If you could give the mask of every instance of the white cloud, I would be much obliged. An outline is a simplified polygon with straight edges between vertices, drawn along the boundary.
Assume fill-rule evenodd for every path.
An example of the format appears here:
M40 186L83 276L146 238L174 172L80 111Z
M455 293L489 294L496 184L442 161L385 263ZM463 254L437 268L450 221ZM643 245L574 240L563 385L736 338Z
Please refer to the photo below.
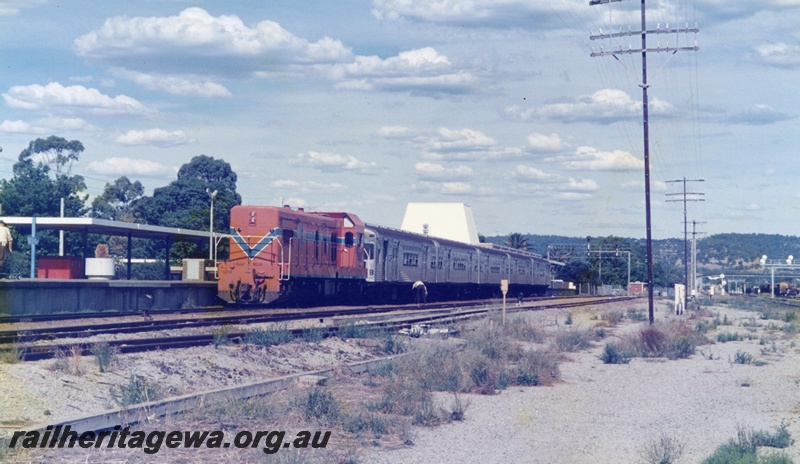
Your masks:
M340 89L357 90L366 90L405 91L423 93L461 93L470 92L477 81L473 75L466 71L454 69L449 59L430 46L400 53L396 56L385 59L375 56L357 56L352 63L335 64L330 69L330 76L337 82L336 87Z
M488 188L480 188L476 187L471 184L463 182L421 182L410 186L415 191L421 193L460 196L465 196L488 195L492 193Z
M800 44L788 44L784 42L772 42L756 47L756 51L761 61L770 65L789 68L794 68L800 65Z
M8 92L3 94L3 98L9 106L26 110L65 111L84 111L96 114L138 114L145 111L145 107L137 100L124 95L113 97L103 94L99 90L78 85L65 87L55 81L44 86L40 85L16 86L11 87Z
M609 152L604 152L588 146L580 146L573 155L551 158L546 161L559 161L564 168L572 170L615 171L626 171L643 169L643 161L631 153L620 150L616 150Z
M562 180L561 176L546 173L538 168L522 165L518 165L513 172L511 176L522 182L556 182Z
M381 137L389 139L400 138L406 138L410 132L408 128L404 126L383 126L376 132Z
M358 173L368 173L373 171L377 166L375 162L364 162L353 156L330 153L311 151L306 154L297 154L297 160L298 162L322 171L333 172L350 171Z
M152 145L162 147L168 147L187 144L193 142L182 130L172 131L168 131L156 128L142 131L134 130L129 131L117 137L116 142L126 145Z
M444 166L440 164L427 162L419 162L415 164L415 171L418 177L424 179L450 179L450 180L467 178L473 176L473 171L470 167L461 165L449 167Z
M123 157L113 157L98 161L93 161L88 164L88 169L96 173L106 175L123 175L130 176L134 175L145 176L157 176L170 175L176 173L177 169L173 167L169 167L153 161Z
M524 24L536 24L538 28L545 28L563 26L563 16L574 15L575 8L586 8L586 4L575 0L568 0L551 4L526 0L461 0L457 1L439 0L373 0L372 14L379 20L407 20L411 21L450 24L460 27L469 26L509 27Z
M270 186L275 189L281 190L282 189L293 192L319 192L342 191L346 189L346 187L339 183L323 183L312 181L302 181L302 182L289 179L282 179L271 182Z
M764 125L796 118L795 117L778 111L769 105L761 104L757 104L727 117L727 121L735 124L758 125Z
M23 121L19 120L13 121L8 120L4 120L0 125L0 131L10 133L28 133L33 131L33 128L30 123Z
M520 158L525 153L518 147L504 147L491 137L482 132L468 128L458 129L440 128L437 133L426 138L420 137L414 140L422 145L423 155L429 159L440 160L457 160L480 161L510 159Z
M47 3L47 0L0 0L0 16L13 16L18 14L22 8L29 8L39 6Z
M162 91L175 95L184 96L219 97L231 97L232 95L228 89L222 85L196 76L174 76L155 74L147 74L118 68L112 71L117 76L128 79L148 89Z
M533 151L538 152L555 152L562 151L569 148L569 144L563 141L559 135L554 133L549 135L542 134L533 132L527 138L529 148Z
M70 118L48 117L30 122L20 120L12 121L7 120L0 123L0 132L17 133L27 133L40 134L49 132L72 131L96 131L98 128L90 124L85 120L81 118Z
M519 113L519 117L531 118L535 117L549 119L564 122L571 122L580 121L606 124L635 117L640 118L642 113L642 107L641 100L632 99L625 91L613 89L602 89L589 96L584 96L572 101L557 103L547 104L529 113ZM667 115L674 110L670 104L656 98L651 98L648 103L649 111L653 114ZM510 114L508 109L506 114Z
M115 17L107 19L101 28L77 38L74 43L77 53L81 56L116 63L121 66L145 66L166 69L181 73L195 73L207 72L212 69L217 73L261 70L288 64L311 64L341 62L352 59L352 52L338 40L326 37L314 42L295 36L273 21L263 21L252 27L245 25L241 19L234 15L213 16L201 8L194 7L185 9L176 16L164 17ZM133 57L152 57L152 60L132 60Z
M569 178L565 187L564 188L565 190L576 191L596 191L599 189L598 185L594 180L588 179L579 179Z

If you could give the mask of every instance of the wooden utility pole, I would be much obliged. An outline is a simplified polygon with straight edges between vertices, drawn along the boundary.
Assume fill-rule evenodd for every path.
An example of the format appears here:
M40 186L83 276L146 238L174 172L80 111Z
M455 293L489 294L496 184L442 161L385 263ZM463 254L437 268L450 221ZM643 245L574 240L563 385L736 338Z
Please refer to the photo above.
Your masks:
M624 49L620 48L616 51L605 51L601 48L600 52L592 52L591 57L606 56L613 56L617 59L617 55L639 53L641 54L642 80L640 87L642 88L643 118L644 169L645 183L646 235L648 303L649 322L652 326L654 322L653 291L653 269L651 208L650 195L649 150L648 101L647 62L647 52L673 52L688 50L696 51L700 48L696 46L686 47L670 47L668 43L665 47L661 47L660 42L656 48L647 49L647 34L674 34L694 32L698 32L697 27L680 29L670 29L668 25L664 30L660 28L648 30L646 22L646 9L645 0L641 0L641 31L623 31L607 34L590 35L590 40L607 39L641 35L641 49L632 48ZM622 0L589 0L590 6L610 3Z
M705 179L686 179L685 177L682 179L674 180L665 182L670 183L682 182L683 186L682 193L667 194L667 196L681 195L683 199L671 200L667 200L667 202L683 202L684 226L684 255L683 259L685 271L685 279L686 291L684 295L684 308L688 309L689 290L690 286L688 242L687 202L695 201L704 201L704 199L698 197L704 195L704 193L696 192L687 192L687 182L703 182Z

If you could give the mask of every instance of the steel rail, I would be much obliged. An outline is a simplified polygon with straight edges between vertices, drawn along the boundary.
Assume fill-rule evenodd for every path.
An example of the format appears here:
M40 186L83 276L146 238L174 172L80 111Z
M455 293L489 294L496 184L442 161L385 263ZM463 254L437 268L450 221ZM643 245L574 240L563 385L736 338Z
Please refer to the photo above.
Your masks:
M132 353L168 349L207 346L215 342L215 335L210 334L175 336L105 341L109 347L121 353ZM424 314L404 316L392 321L368 322L358 325L368 330L399 330L421 322L445 322L483 315L498 308L485 308L478 309L458 310L443 314ZM62 355L91 355L96 344L86 342L46 345L26 345L14 347L18 351L20 360L31 361L53 358ZM509 312L577 307L595 304L606 304L633 299L627 296L623 297L585 300L565 303L549 304L512 308ZM226 343L246 343L247 332L226 333ZM342 327L325 327L322 336L327 337L335 336ZM288 330L291 335L296 338L302 337L308 329L299 328Z

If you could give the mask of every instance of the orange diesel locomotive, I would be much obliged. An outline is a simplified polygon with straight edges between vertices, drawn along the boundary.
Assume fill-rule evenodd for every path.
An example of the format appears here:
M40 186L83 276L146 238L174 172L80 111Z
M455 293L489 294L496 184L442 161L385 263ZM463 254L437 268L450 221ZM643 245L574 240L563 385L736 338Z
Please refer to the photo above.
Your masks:
M228 303L259 304L290 302L296 304L311 303L324 297L328 301L357 297L361 291L367 272L363 257L364 224L357 216L347 213L328 213L306 212L301 208L294 210L289 207L255 206L236 206L231 210L230 231L230 257L228 261L218 263L218 296Z

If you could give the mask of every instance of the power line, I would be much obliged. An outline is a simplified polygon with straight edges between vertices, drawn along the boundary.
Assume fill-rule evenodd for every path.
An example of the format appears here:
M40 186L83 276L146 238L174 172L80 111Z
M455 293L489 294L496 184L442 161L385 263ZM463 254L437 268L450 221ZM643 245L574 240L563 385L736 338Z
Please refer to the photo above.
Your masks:
M673 183L682 182L683 186L683 190L682 193L665 194L668 196L682 195L682 199L672 200L667 200L667 202L676 202L681 201L683 202L684 224L684 257L685 279L684 308L687 308L689 295L688 289L690 288L689 282L688 253L688 235L687 206L687 202L695 202L706 201L702 198L699 198L705 194L704 193L696 192L687 192L687 182L704 182L704 179L687 179L684 177L683 179L664 181L667 183Z
M618 55L641 53L642 82L640 86L642 90L644 163L645 189L646 228L647 272L649 323L654 324L653 280L652 231L650 193L650 167L649 144L648 107L647 52L668 52L675 53L686 50L695 51L699 49L696 45L692 47L671 47L668 41L664 48L659 43L657 47L648 49L647 44L647 34L668 34L698 33L698 27L681 29L671 29L667 26L663 31L659 28L648 30L646 20L646 0L641 0L641 29L637 31L623 31L607 34L590 35L591 40L602 40L630 36L641 35L641 47L637 49L630 47L626 50L619 47L618 51L606 51L601 48L600 52L592 52L591 57L606 56L612 56L618 60ZM590 0L589 4L592 6L614 2L622 0Z

